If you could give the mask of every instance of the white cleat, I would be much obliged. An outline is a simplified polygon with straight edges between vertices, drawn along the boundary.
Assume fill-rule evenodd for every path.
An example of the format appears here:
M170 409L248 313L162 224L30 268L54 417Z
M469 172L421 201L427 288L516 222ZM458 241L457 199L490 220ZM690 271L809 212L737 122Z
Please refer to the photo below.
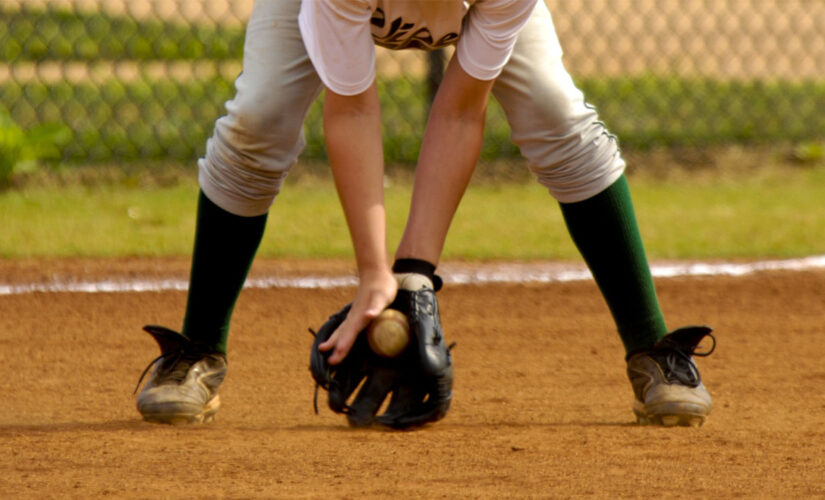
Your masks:
M162 354L149 364L140 380L153 365L154 367L148 381L137 398L137 408L145 421L175 425L199 424L212 421L220 406L220 399L216 391L226 375L227 365L225 355L215 352L205 352L179 333L162 327L148 326L143 328L153 336L160 346Z
M712 402L711 397L702 383L701 378L692 356L708 356L715 347L715 340L709 327L698 326L678 329L665 336L649 351L637 353L627 359L627 374L633 386L635 397L633 408L638 423L645 425L656 425L668 427L679 426L701 427L711 412ZM710 336L714 344L708 352L696 353L699 342L706 336Z

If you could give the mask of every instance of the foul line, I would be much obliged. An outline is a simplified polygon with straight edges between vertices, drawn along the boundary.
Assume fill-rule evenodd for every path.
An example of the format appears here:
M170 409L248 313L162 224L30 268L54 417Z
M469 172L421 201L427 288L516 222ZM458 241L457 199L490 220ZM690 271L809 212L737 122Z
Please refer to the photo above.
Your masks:
M563 267L549 265L550 269L541 269L542 265L509 263L469 270L463 270L460 265L444 265L444 282L456 284L514 283L543 283L581 281L592 279L590 272L584 267ZM742 263L705 263L701 262L654 264L650 267L655 278L667 278L697 276L743 276L762 271L801 271L825 268L825 254L803 258ZM188 287L188 281L182 280L136 280L66 281L57 281L42 283L14 284L0 284L0 295L16 295L30 293L117 293L134 292L185 291ZM318 276L286 278L251 278L246 281L245 288L261 289L282 288L323 289L356 286L358 279L354 276L325 277Z

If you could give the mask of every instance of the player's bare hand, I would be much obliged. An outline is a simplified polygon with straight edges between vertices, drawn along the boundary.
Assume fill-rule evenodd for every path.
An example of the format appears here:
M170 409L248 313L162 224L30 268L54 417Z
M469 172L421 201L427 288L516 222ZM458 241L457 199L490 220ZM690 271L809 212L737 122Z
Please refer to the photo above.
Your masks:
M336 330L327 341L317 347L322 351L332 351L328 360L330 364L334 365L339 363L346 357L360 332L392 302L397 292L397 281L390 271L386 270L372 275L362 275L356 295L346 319Z

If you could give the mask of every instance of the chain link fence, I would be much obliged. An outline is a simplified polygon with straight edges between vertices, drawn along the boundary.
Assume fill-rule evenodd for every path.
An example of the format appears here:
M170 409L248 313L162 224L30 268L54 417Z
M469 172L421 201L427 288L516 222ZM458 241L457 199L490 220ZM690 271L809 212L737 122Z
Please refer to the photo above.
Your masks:
M648 148L654 146L710 146L719 144L817 141L825 137L825 2L819 0L547 0L565 51L566 64L585 94L626 148ZM166 159L190 161L202 154L215 119L224 112L224 103L233 96L233 81L240 71L245 22L251 10L252 0L0 0L0 111L25 130L46 123L66 124L73 138L60 147L62 160L82 163ZM419 147L434 76L439 74L427 53L408 51L394 53L379 50L379 85L384 88L385 147L389 162L414 162ZM509 140L509 128L495 102L490 107L483 158L517 157L518 152ZM317 102L308 118L306 159L324 159L319 106Z

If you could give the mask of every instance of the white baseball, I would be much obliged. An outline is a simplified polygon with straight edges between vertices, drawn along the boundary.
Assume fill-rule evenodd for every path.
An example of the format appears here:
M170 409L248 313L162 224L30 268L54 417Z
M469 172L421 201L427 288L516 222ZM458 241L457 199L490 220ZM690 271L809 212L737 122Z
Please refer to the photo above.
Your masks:
M375 353L381 356L389 358L395 357L405 350L410 340L410 330L407 317L401 312L393 309L385 309L371 323L367 331L367 337L369 345Z

